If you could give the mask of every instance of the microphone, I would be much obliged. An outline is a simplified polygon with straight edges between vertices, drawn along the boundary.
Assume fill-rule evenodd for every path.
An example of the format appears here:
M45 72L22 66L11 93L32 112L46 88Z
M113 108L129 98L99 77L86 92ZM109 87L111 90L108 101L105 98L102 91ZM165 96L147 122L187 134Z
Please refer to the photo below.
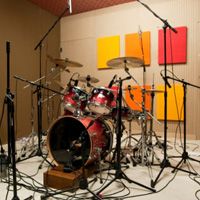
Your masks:
M72 12L72 0L68 0L69 9L70 15Z
M128 87L129 95L132 101L134 101L134 96L131 92L131 86L129 84Z
M114 83L115 79L116 79L117 75L115 74L110 82L108 86L108 88L111 88Z
M79 81L77 80L79 79L73 80L74 82L74 86L77 86Z
M165 78L161 72L160 73L160 74L164 81L167 85L170 89L171 87L171 86L166 77Z

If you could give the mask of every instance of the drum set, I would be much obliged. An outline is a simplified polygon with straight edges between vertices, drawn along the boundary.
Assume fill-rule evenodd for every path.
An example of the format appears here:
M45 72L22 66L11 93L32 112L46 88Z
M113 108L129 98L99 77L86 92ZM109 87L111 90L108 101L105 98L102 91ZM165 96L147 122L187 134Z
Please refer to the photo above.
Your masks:
M122 106L119 113L118 97L119 99L119 89L118 84L121 78L117 79L116 74L107 86L109 87L96 87L92 85L95 83L99 83L98 79L89 75L84 77L79 75L78 73L74 73L69 82L62 98L63 107L64 111L64 115L55 120L51 125L48 131L47 138L47 144L50 156L54 160L56 165L64 165L67 170L65 171L73 171L95 162L104 160L111 151L113 146L113 140L114 136L113 132L116 130L118 114L120 113L120 119L129 121L131 123L132 120L143 118L143 113L132 110L125 102L125 106ZM139 67L144 63L141 59L130 57L124 57L110 60L107 64L112 68L128 66ZM51 61L58 65L65 66L66 61L61 59L57 60L50 59ZM78 85L79 81L87 84L89 92ZM121 131L125 129L123 122L120 129ZM122 80L125 81L132 78L129 76ZM75 67L81 67L81 65L73 63ZM131 130L129 130L129 139L131 136ZM112 87L115 83L116 87ZM120 99L124 102L126 100ZM76 79L73 78L77 75ZM140 134L146 134L145 132Z

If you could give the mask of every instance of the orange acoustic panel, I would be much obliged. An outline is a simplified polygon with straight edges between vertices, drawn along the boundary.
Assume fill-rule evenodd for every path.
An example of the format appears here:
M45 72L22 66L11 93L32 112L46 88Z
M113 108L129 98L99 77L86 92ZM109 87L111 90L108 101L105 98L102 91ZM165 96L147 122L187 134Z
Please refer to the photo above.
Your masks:
M109 36L111 37L106 37L98 38L97 41L97 67L100 69L108 68L107 64L107 60L108 61L112 59L120 56L120 36Z
M170 88L167 87L167 120L176 120L174 121L181 119L179 120L183 120L183 88L181 84L175 84ZM162 120L164 120L164 93L160 93L158 94L157 94L156 113L157 119ZM156 87L159 90L163 90L164 92L164 85L160 85ZM176 98L177 100L177 106L176 107ZM178 110L177 112L177 107L178 106Z
M128 34L125 35L125 55L128 56L135 57L143 59L144 56L144 64L146 65L150 65L150 32L143 32L141 38L140 35L138 33Z
M138 111L142 111L142 107L143 97L141 87L137 86L131 86L131 89L129 93L129 90L126 89L129 87L126 87L125 94L125 100L128 106L133 110ZM148 111L150 111L151 107L151 98L150 93L146 93L145 96L145 109ZM151 86L149 85L147 85L144 87L146 90L151 89Z

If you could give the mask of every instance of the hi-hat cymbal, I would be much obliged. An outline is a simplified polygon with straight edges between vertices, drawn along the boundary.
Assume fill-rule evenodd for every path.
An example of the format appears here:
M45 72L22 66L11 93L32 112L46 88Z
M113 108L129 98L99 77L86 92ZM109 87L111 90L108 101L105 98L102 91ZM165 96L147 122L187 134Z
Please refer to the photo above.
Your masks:
M128 90L132 91L138 89L135 87L131 87L130 89L128 88L124 88L123 91L130 91Z
M96 83L100 81L96 78L92 77L89 75L87 76L83 76L78 78L79 81L83 82L87 82Z
M57 58L53 58L52 56L48 55L47 56L51 62L55 64L55 65L64 69L67 67L82 67L83 65L77 62L69 60L68 58L63 59Z
M147 93L164 93L164 91L163 90L149 89L144 91Z
M143 63L144 63L142 59L134 57L120 57L112 59L107 62L107 65L112 68L120 68L129 67L129 66L134 68L141 67L142 67Z

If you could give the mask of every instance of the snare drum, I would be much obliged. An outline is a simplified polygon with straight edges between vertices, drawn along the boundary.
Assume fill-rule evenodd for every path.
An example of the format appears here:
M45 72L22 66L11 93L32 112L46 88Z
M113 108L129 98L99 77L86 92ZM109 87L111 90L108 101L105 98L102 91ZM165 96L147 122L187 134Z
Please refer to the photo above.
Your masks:
M95 113L102 114L109 114L111 112L112 108L112 102L114 98L114 95L110 89L102 87L98 87L100 88L94 88L91 93L91 95L88 102L88 106L89 110L90 110Z

